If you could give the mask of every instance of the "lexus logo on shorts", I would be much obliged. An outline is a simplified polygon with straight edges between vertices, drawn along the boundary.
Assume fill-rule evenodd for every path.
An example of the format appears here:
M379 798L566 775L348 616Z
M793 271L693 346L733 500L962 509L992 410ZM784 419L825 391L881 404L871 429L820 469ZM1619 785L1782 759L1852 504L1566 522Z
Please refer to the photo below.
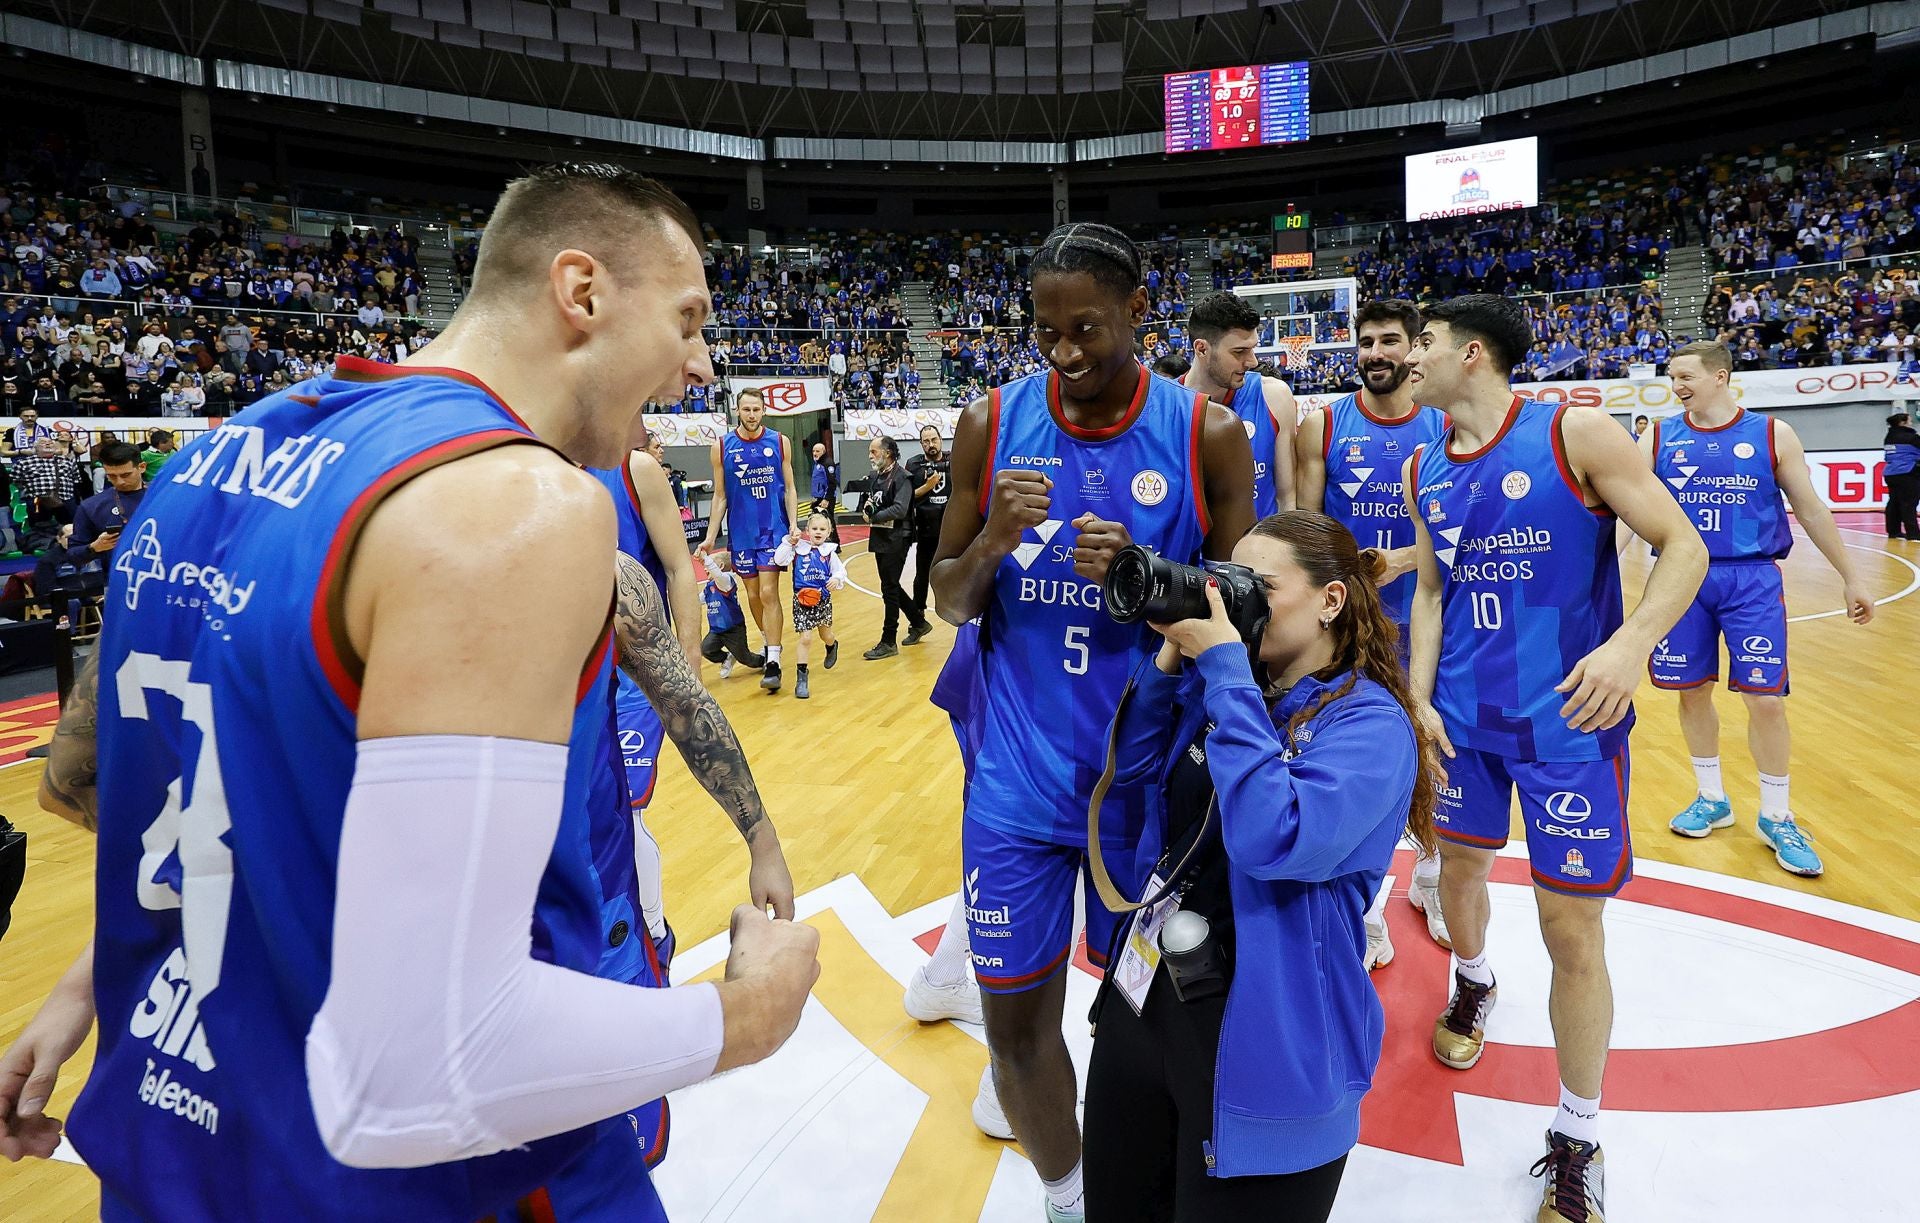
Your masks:
M1773 644L1769 638L1759 635L1751 635L1743 638L1742 647L1744 653L1755 655L1767 655L1773 651Z
M1573 792L1554 792L1545 803L1545 808L1548 813L1561 823L1570 824L1582 823L1592 815L1591 802L1583 795Z

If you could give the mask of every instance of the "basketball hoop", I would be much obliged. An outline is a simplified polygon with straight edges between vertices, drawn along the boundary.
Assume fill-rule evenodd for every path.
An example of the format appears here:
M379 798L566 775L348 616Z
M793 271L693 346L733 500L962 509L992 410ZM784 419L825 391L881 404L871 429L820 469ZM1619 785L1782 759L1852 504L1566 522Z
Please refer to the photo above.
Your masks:
M1290 370L1304 370L1307 363L1307 353L1313 341L1312 335L1279 337L1285 357L1285 367Z

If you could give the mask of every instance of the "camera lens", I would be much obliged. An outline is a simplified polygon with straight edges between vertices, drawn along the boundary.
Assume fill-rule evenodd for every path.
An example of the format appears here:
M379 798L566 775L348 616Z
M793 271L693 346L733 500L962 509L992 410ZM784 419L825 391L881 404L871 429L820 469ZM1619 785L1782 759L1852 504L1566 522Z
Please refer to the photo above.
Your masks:
M1121 550L1110 563L1103 593L1111 618L1120 623L1131 623L1141 620L1145 614L1154 584L1152 570L1157 558L1140 546L1130 546Z

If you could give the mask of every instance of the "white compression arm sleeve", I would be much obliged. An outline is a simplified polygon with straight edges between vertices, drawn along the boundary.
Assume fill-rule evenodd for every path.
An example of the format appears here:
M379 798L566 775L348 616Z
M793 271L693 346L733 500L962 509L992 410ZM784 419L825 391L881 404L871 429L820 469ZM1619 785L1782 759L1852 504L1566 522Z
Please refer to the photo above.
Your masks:
M329 990L307 1036L306 1063L313 1111L329 1153L352 1167L413 1167L485 1155L607 1118L712 1075L722 1049L724 1028L719 992L711 985L652 990L596 978L532 959L530 925L538 888L559 828L567 757L564 745L466 736L420 736L361 742L340 843Z

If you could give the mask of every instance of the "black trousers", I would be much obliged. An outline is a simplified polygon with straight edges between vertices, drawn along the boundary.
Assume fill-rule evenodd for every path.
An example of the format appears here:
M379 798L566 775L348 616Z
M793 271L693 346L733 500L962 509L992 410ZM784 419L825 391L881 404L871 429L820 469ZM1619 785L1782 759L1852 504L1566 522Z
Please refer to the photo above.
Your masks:
M901 581L906 559L905 546L894 546L885 551L874 551L885 609L881 642L897 643L898 623L904 611L911 622L915 620L910 598L902 586Z
M1225 997L1189 1003L1178 1001L1163 968L1149 993L1144 1016L1137 1016L1125 999L1116 995L1104 999L1087 1079L1083 1152L1088 1223L1213 1223L1225 1220L1257 1220L1261 1223L1324 1223L1330 1216L1347 1158L1288 1175L1218 1178L1208 1176L1202 1144L1212 1139L1215 1061Z
M765 657L751 650L744 622L722 632L709 631L702 640L701 653L708 661L719 663L730 653L735 660L751 668L765 666Z
M1885 511L1885 527L1887 536L1920 540L1920 523L1917 519L1917 509L1920 505L1920 469L1902 474L1887 476L1888 502Z
M919 623L926 623L931 571L940 533L940 521L935 519L928 525L917 525L913 539L916 558L912 597L913 615Z

